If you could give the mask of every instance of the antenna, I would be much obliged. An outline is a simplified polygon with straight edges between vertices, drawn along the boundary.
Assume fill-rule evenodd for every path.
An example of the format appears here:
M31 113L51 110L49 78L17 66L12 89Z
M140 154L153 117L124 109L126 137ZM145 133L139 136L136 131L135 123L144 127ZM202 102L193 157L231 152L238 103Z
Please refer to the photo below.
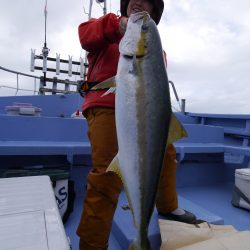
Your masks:
M45 0L44 17L45 15L45 40L44 45L46 48L46 33L47 19L47 0Z
M47 59L49 51L49 49L47 47L47 42L46 38L47 28L47 0L45 0L44 14L45 18L45 35L44 46L42 50L43 60L43 66L44 80L44 84L46 87L46 79L47 63Z
M45 26L44 45L42 49L42 54L36 56L35 50L31 49L31 62L30 69L33 73L35 70L39 70L43 72L44 76L40 77L40 83L39 94L45 94L45 92L52 92L52 94L61 93L67 94L68 93L74 93L77 91L70 91L69 86L73 85L77 88L78 82L74 81L71 81L67 79L63 80L56 77L48 79L46 75L47 71L56 73L56 75L63 74L68 74L69 77L72 77L72 75L76 75L80 77L80 78L84 78L83 68L87 67L87 66L80 57L80 61L73 61L73 57L69 55L68 60L62 59L60 58L60 54L56 53L56 58L48 56L49 52L47 45L47 12L48 14L47 7L47 0L45 0L44 14L45 18ZM43 60L43 67L35 66L35 60ZM65 86L65 90L57 89L57 83L64 84ZM80 66L80 72L73 71L73 65ZM60 68L61 63L62 63L68 66L67 70ZM47 67L47 61L54 63L54 67ZM45 89L46 82L51 83L52 81L53 85L51 89L50 84Z

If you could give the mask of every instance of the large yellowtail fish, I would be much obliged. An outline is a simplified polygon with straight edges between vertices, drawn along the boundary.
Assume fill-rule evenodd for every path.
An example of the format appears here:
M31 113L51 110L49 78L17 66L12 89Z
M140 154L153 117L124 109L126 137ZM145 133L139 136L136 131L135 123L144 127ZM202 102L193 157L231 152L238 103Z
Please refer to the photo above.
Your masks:
M156 25L147 12L140 12L130 16L128 22L126 32L119 45L120 55L116 78L116 125L119 150L117 155L109 166L108 171L114 171L121 177L129 204L133 215L134 223L138 233L137 237L132 244L129 249L135 249L146 250L151 249L150 243L148 239L148 227L154 207L156 195L164 154L168 144L186 135L182 127L173 115L172 115L168 81L160 38ZM103 82L103 88L107 87L109 81ZM172 123L171 129L169 124Z

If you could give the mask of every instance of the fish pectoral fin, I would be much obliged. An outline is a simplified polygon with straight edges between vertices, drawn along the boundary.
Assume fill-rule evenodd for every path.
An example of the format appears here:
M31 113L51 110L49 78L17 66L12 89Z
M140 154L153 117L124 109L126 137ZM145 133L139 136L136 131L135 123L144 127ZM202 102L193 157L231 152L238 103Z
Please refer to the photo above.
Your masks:
M111 93L115 93L116 91L116 87L112 87L108 89L101 97L103 97Z
M120 178L122 181L122 176L119 163L117 155L112 161L108 167L106 171L106 172L110 172L111 171L116 173Z
M188 137L188 133L187 132L183 126L174 114L172 113L169 129L167 144L168 145L169 145L185 137Z
M100 90L110 88L114 88L116 87L116 83L115 76L112 77L107 79L98 84L91 88L91 90Z

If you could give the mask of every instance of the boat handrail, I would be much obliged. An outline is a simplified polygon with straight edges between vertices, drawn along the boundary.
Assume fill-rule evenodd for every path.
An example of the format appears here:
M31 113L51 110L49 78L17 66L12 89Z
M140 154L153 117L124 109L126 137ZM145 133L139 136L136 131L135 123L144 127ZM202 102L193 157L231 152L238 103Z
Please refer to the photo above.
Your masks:
M8 69L1 66L0 65L0 70L1 70L14 74L16 74L17 80L16 78L16 82L17 86L16 87L12 87L4 85L0 85L0 88L3 87L5 88L16 89L16 91L15 96L16 96L19 90L29 91L34 92L34 94L38 92L36 89L36 79L40 79L40 77L24 73ZM19 88L19 75L27 77L30 77L34 79L34 90Z
M170 81L168 81L172 88L177 102L178 102L180 109L181 112L184 113L185 113L185 99L181 99L181 103L177 93L174 83L175 82L168 80Z
M33 90L21 89L19 88L18 83L18 75L26 76L27 77L31 77L35 79L40 79L40 81L43 81L43 77L40 77L24 73L8 69L1 66L0 65L0 70L3 70L17 75L17 86L15 89L17 90L16 95L19 89L20 90L24 90L31 91ZM181 112L185 113L185 100L183 99L181 99L181 104L173 81L169 81L169 83L173 89L174 95L179 105ZM44 86L40 87L40 91L42 95L44 91L50 92L65 93L65 92L70 93L75 93L78 91L70 91L67 87L67 90L54 90L56 89L55 85L53 89L48 89L44 88ZM57 79L56 77L52 79L48 78L47 80L51 81L49 82L59 83L63 83L67 85L78 85L78 82L76 81L63 80ZM6 87L8 86L2 85L1 87ZM34 93L35 92L37 92L35 87ZM9 88L13 88L15 87L11 87Z
M0 65L0 70L2 70L12 73L19 75L30 77L38 79L40 79L40 77L24 73L8 69L1 66Z
M69 86L72 85L77 87L79 83L78 81L71 81L67 79L63 80L56 77L50 78L46 78L46 81L49 82L53 83L53 84L52 88L45 88L44 79L44 77L42 76L36 76L20 72L8 69L1 66L0 65L0 70L1 70L14 74L16 74L17 78L17 82L16 80L17 85L16 87L12 87L4 85L0 85L0 88L3 87L5 88L16 89L16 95L15 93L16 96L19 90L30 91L34 92L34 94L36 93L43 94L46 92L50 92L53 94L59 93L64 94L74 93L78 93L77 89L72 91L72 90L69 89ZM21 88L19 86L19 80L18 76L21 75L26 77L30 77L34 79L34 90L27 89ZM65 85L65 90L59 89L57 89L57 83L60 83ZM39 90L36 90L36 79L39 79L40 81L40 85Z

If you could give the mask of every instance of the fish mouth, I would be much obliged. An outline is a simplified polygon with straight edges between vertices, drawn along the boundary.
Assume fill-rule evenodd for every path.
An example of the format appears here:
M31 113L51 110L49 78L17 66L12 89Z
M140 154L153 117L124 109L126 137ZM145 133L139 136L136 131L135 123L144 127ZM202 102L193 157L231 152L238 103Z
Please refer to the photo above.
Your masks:
M120 53L124 58L129 59L136 59L143 58L147 53L147 34L149 30L150 17L148 13L144 11L140 12L138 12L130 15L127 30L125 34L120 43L119 48ZM129 32L129 35L126 33Z
M132 10L132 14L139 12L143 11L142 10L137 8L133 8Z
M126 59L131 60L136 59L140 59L144 57L145 55L146 54L141 55L141 54L136 55L136 54L131 55L133 54L128 55L126 54L122 54L122 56Z

